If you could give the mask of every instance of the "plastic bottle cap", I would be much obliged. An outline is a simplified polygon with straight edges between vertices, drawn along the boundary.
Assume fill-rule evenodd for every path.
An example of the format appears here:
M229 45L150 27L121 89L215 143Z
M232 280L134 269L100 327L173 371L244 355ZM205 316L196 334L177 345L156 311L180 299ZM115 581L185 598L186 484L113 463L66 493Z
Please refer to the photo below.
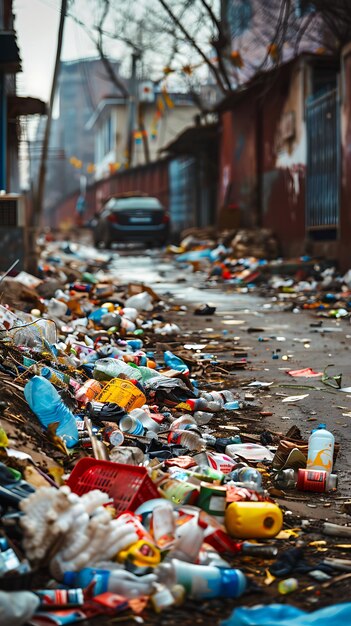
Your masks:
M222 596L231 598L238 597L245 591L246 587L246 578L244 574L239 570L221 569L221 586Z
M63 584L68 586L72 586L75 584L75 580L76 574L77 573L68 571L69 572L65 572L63 578Z
M338 482L338 478L337 474L329 474L328 479L328 490L333 490L337 488Z

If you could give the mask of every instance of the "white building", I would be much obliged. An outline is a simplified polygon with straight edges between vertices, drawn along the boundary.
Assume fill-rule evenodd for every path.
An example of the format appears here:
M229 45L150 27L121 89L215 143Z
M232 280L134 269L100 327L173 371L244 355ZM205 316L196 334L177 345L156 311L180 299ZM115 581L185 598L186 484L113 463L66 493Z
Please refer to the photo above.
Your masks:
M99 103L94 113L87 122L86 129L94 135L94 150L95 178L99 179L109 176L112 172L125 167L128 152L129 104L125 98L116 96L106 96ZM188 126L193 124L195 116L200 113L189 94L154 92L152 87L148 97L142 99L144 131L148 143L150 163L160 157L160 150L167 145ZM132 158L132 166L146 164L144 141L138 127L138 113L136 112L133 137Z

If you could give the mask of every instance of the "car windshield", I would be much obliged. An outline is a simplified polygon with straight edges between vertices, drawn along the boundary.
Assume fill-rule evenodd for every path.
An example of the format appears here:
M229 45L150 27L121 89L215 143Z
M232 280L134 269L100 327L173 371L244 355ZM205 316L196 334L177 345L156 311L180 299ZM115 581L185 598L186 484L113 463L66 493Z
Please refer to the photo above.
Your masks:
M106 207L114 210L125 209L161 209L162 205L157 198L149 197L130 197L126 198L119 198L121 199L111 198L107 203Z

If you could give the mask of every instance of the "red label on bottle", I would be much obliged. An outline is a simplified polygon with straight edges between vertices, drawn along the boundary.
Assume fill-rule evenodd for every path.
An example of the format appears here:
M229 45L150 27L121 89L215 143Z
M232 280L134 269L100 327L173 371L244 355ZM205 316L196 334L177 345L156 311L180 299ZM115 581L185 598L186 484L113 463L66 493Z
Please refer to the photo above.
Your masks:
M325 492L326 488L327 476L327 472L320 470L299 469L298 472L297 485L297 489L305 491L321 492Z

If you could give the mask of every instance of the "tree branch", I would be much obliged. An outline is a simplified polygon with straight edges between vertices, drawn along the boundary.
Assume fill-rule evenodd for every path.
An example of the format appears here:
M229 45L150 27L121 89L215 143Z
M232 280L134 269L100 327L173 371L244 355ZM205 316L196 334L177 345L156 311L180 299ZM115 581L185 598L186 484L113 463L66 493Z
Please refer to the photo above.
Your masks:
M158 0L162 6L171 18L176 25L181 31L192 46L198 53L204 61L209 68L211 72L214 76L217 83L223 93L227 91L222 81L221 76L216 67L211 63L209 59L206 55L197 44L194 39L179 20L177 17L169 7L165 0Z

